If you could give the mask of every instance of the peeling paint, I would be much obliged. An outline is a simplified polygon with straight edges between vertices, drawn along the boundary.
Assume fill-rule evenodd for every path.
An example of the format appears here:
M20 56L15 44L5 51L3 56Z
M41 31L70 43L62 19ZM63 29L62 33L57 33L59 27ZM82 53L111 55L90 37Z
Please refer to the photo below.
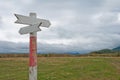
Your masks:
M29 66L36 66L37 64L37 53L36 55L37 51L37 47L36 40L36 36L30 36L30 56L29 54L30 58L30 61Z

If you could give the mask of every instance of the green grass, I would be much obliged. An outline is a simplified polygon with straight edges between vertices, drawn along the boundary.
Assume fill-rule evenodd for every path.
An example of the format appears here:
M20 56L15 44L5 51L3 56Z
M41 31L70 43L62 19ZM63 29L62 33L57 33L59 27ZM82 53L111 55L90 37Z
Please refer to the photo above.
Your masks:
M38 80L120 80L120 58L91 58L71 57L56 58L50 57L52 58L46 57L48 58L38 58ZM28 58L0 58L0 80L28 80Z

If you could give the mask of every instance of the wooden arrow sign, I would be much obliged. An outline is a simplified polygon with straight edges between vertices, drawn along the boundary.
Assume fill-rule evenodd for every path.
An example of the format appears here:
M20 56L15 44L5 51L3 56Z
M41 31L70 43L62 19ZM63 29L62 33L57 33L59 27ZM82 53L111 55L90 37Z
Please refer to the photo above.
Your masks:
M14 22L17 23L21 24L32 25L42 23L41 26L44 27L49 27L51 25L49 21L50 20L40 19L28 16L18 15L20 14L15 14L15 15L18 20Z
M42 30L38 27L42 24L34 24L34 25L21 28L19 31L20 34L24 34L31 33L39 31L40 31Z

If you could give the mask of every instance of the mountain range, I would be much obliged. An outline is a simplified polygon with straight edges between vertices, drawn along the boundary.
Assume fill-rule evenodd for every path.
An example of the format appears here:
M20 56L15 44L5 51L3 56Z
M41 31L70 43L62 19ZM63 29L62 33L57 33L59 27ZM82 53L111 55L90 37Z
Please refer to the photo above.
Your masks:
M90 52L93 53L101 54L108 53L113 53L120 52L120 46L117 47L112 49L104 49L96 51Z

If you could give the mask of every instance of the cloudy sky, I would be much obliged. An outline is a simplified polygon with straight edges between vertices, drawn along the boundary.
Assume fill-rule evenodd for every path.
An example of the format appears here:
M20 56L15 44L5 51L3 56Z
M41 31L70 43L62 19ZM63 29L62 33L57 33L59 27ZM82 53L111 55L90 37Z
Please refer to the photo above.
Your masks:
M60 53L67 52L77 52L84 53L96 50L98 50L106 48L110 48L111 49L120 46L120 0L1 0L0 5L0 52L28 52L29 50L29 34L24 35L20 35L18 32L20 28L21 28L27 25L17 24L15 24L16 18L14 15L15 13L23 15L28 16L30 12L34 12L37 13L38 18L50 20L50 21L52 25L48 28L42 28L41 26L42 31L38 33L37 38L38 36L37 42L38 40L38 52L43 52L47 53L56 52Z

